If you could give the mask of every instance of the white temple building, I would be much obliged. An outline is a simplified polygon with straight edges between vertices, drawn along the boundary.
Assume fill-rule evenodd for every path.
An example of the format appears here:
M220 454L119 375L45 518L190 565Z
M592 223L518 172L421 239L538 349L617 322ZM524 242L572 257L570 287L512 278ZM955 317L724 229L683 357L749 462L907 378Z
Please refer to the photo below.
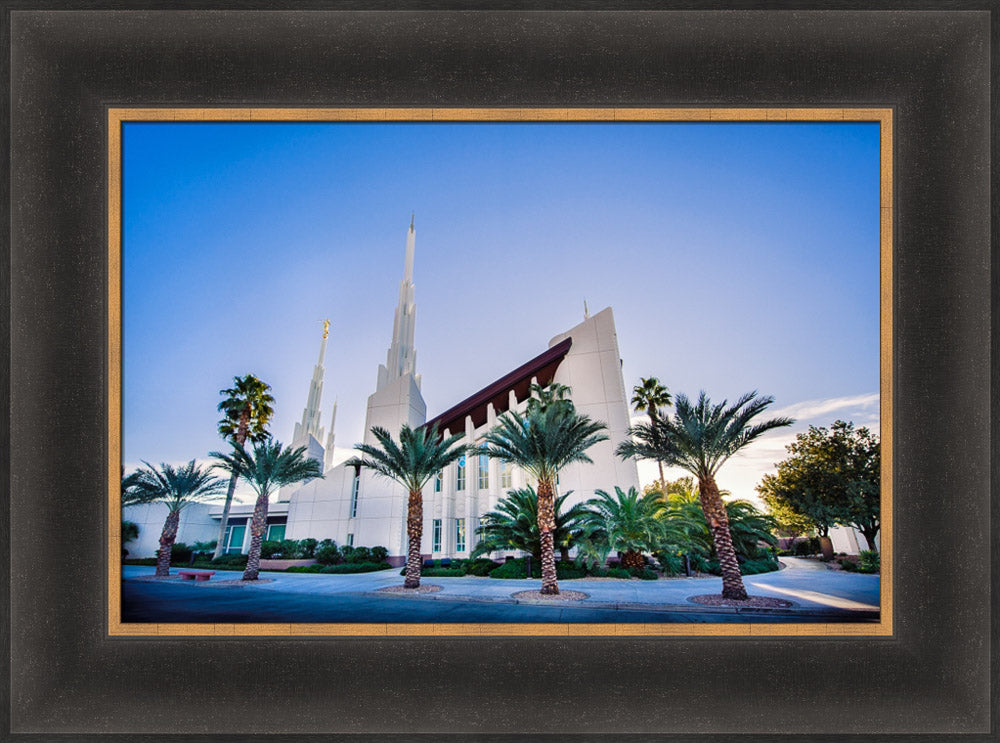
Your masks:
M547 349L428 422L416 362L415 333L416 311L414 282L415 230L411 219L391 339L384 364L378 366L375 390L368 399L364 437L365 443L376 443L370 429L379 425L396 436L404 422L413 427L436 422L445 435L464 433L464 443L473 443L508 409L524 409L533 381L544 386L554 381L570 386L572 399L579 410L608 425L609 440L587 450L594 464L575 464L560 472L558 491L572 490L571 503L591 498L595 489L639 487L636 463L615 457L614 448L625 438L630 419L612 310L605 309L550 340ZM332 464L336 402L333 408L328 435L324 441L321 406L329 323L326 324L301 421L295 424L291 445L307 447L307 455L324 464L325 477L282 490L276 502L270 503L266 539L332 538L339 544L387 547L393 564L403 564L406 552L406 493L403 487L367 470ZM507 490L529 484L522 472L481 456L458 461L427 486L424 495L424 523L422 552L429 557L466 557L475 546L478 521L503 498ZM216 538L222 504L191 507L184 512L176 541L190 543ZM140 539L127 545L130 558L155 554L163 518L155 507L142 507L142 511L130 508L125 517L140 524ZM253 504L233 504L224 544L225 552L247 552L250 541L248 524Z
M404 422L413 427L436 423L443 434L465 433L464 443L472 443L495 423L497 416L510 409L523 410L532 381L545 385L554 381L568 385L578 410L608 424L611 441L596 445L588 452L595 463L570 466L560 474L559 491L573 490L572 502L592 497L595 489L639 486L635 461L623 461L614 455L614 447L624 439L630 421L612 310L606 309L549 341L549 348L428 422L414 344L416 312L414 282L415 231L412 222L407 234L404 268L386 361L378 367L375 392L368 398L364 442L376 443L370 429L378 425L397 435ZM387 547L391 562L402 565L406 552L406 490L396 483L344 464L326 469L324 479L316 479L287 494L287 513L273 512L275 520L285 520L285 539L331 538L342 544ZM429 557L466 557L475 546L478 521L488 511L494 509L507 490L528 484L523 473L509 468L497 461L482 457L459 460L429 484L424 494L425 523L422 552ZM319 419L319 409L304 412L302 421ZM320 402L310 395L308 406Z

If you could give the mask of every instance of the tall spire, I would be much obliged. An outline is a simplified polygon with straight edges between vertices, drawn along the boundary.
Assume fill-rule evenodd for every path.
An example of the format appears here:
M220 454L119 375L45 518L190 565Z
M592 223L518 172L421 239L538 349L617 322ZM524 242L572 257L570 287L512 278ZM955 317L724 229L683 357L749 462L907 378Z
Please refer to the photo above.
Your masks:
M413 376L419 388L420 378L415 372L416 351L414 345L415 316L416 312L414 297L413 270L415 242L415 233L412 216L407 236L404 266L404 275L399 287L398 303L394 313L393 335L385 364L379 367L376 391L380 390L396 380L409 374Z
M337 400L335 399L333 406L329 429L324 451L324 471L328 470L333 466L335 433L334 431L337 408Z
M292 444L293 448L304 446L311 450L309 436L313 437L317 443L322 441L323 429L320 424L320 408L325 371L324 366L324 361L328 335L329 321L326 319L317 363L315 367L311 381L306 405L304 409L301 422L295 424ZM313 454L310 450L306 454Z

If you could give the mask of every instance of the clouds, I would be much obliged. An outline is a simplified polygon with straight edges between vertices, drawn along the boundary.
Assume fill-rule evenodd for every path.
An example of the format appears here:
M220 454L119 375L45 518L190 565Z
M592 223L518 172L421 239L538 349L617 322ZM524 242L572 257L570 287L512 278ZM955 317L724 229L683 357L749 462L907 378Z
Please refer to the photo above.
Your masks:
M717 478L720 488L730 491L734 497L758 500L755 489L764 474L774 472L776 464L787 457L787 446L795 440L797 434L806 431L810 425L829 427L836 419L848 420L860 426L867 426L879 432L879 393L869 393L860 395L835 397L797 402L780 409L765 411L761 418L789 417L795 420L792 426L773 430L765 434L728 460L719 471ZM647 484L659 477L655 464L650 462L639 462L640 483ZM669 479L675 479L687 473L676 468L667 468L664 475ZM631 418L632 425L641 422L648 422L648 416L636 415Z
M798 422L815 420L820 417L827 417L835 411L848 410L855 414L860 413L865 417L870 418L873 412L877 419L880 396L878 392L869 394L803 401L771 412L771 417L789 417L794 419Z

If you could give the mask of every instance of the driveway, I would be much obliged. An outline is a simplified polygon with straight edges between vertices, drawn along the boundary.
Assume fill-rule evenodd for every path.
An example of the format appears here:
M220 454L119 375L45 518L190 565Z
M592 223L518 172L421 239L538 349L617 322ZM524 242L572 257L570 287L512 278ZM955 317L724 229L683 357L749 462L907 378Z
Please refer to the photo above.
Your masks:
M597 579L581 579L559 582L562 588L589 594L584 601L539 604L512 599L515 592L540 588L541 580L503 580L477 577L424 578L422 583L442 586L439 592L411 597L380 593L377 589L402 583L398 570L346 575L264 572L260 577L272 580L252 586L224 586L217 581L240 578L240 571L218 571L210 582L142 581L131 579L154 574L151 566L122 566L122 621L153 622L476 622L801 622L870 621L877 618L880 581L877 575L798 569L790 565L786 570L743 578L750 594L786 599L796 604L789 610L751 610L701 607L688 601L689 596L721 593L721 577L660 579L656 581Z

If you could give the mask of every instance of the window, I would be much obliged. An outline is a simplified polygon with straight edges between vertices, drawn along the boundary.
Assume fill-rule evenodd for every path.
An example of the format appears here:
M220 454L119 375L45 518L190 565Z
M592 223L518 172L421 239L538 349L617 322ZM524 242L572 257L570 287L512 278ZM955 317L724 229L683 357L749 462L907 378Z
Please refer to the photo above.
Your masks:
M438 472L434 480L434 492L442 492L443 477L441 472Z
M500 476L500 484L501 488L512 488L511 466L506 462L501 461L499 466Z
M466 479L466 459L463 455L458 461L456 471L456 490L460 491L465 489Z
M455 549L458 552L463 552L466 548L466 526L465 519L456 519L455 524L456 527L455 532L455 540L456 544Z
M359 494L360 478L359 472L356 471L352 483L350 510L350 517L353 518L357 516L358 494Z
M286 528L286 524L271 524L268 525L265 539L269 541L280 541L285 539Z
M489 460L487 455L481 454L478 458L478 489L487 489L489 486L489 474L488 472Z
M241 553L246 530L245 524L239 525L228 524L226 528L226 533L223 541L225 553Z
M354 543L354 534L350 532L347 536L347 545L353 547Z
M442 530L442 523L441 519L434 519L432 527L432 552L441 552Z

